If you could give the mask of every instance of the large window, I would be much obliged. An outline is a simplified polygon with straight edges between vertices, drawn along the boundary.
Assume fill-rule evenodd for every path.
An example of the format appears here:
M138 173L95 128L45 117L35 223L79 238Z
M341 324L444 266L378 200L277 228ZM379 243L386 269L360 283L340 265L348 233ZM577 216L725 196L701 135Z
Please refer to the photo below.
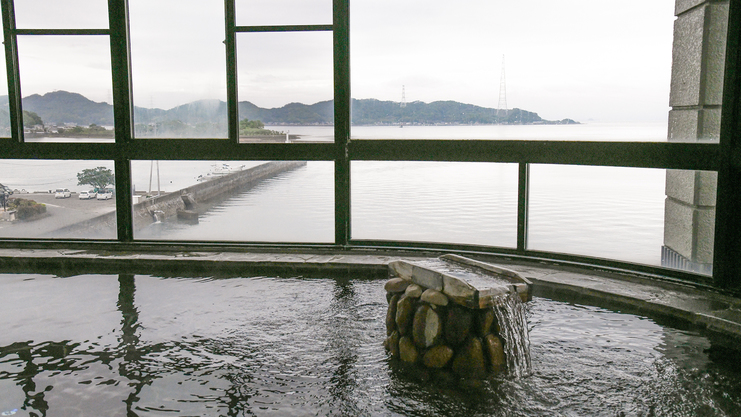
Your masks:
M289 244L334 248L392 246L470 250L509 255L547 257L679 276L706 282L717 266L713 255L730 247L715 236L716 209L728 213L735 205L723 163L720 121L729 12L728 2L629 1L616 8L585 0L537 3L463 1L455 4L356 0L98 1L4 0L2 4L5 61L0 112L0 177L5 201L44 191L36 203L67 187L80 204L109 206L109 214L80 209L64 221L81 220L47 231L28 223L22 228L3 210L0 239L80 240L75 244L177 242L202 246L212 243ZM115 181L89 190L76 176L81 170L100 167L115 173ZM112 200L79 201L82 191L111 191ZM89 223L104 214L111 217L100 234ZM49 201L46 207L53 220L62 202ZM245 171L262 173L253 181L242 181Z
M228 137L226 99L226 56L224 46L224 15L223 2L216 0L130 0L131 52L135 133L136 138L224 138Z
M45 160L31 159L17 160L1 159L0 170L3 179L0 200L5 204L0 204L0 238L77 239L103 239L108 240L116 238L116 213L115 196L112 188L115 175L112 161L70 160Z
M666 141L672 54L674 0L651 1L631 0L621 3L619 8L606 7L603 3L584 0L548 2L501 2L469 0L454 2L377 1L356 0L351 3L351 57L353 104L353 139L440 139ZM429 125L447 125L446 129L429 130Z
M17 56L10 62L17 62L20 73L19 81L17 94L22 95L22 116L23 136L26 141L59 142L104 142L113 140L114 132L112 74L106 1L89 1L77 3L33 0L20 2L15 9L16 30L12 39L5 42L17 46Z

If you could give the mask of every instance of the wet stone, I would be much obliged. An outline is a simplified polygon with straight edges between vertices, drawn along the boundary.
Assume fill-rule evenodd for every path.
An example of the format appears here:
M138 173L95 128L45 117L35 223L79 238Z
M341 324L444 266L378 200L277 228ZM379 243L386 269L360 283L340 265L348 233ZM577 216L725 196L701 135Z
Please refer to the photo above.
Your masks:
M454 307L449 309L445 322L444 329L445 340L452 346L457 346L464 342L468 336L470 331L473 319L473 315L471 311L467 309L459 307Z
M406 288L405 293L405 295L409 297L418 298L422 295L424 289L420 286L416 284L411 284Z
M390 336L386 338L384 342L384 346L390 354L392 358L397 359L400 357L399 344L400 336L398 331L394 331Z
M423 359L423 364L428 367L437 369L445 367L452 358L455 352L449 347L445 345L439 345L430 349L424 354Z
M400 295L395 293L391 298L388 307L386 319L386 323L387 335L390 335L396 328L396 321L395 321L398 299L399 301Z
M399 352L401 360L408 363L415 363L419 356L419 354L411 338L406 336L404 336L399 339Z
M486 365L484 357L483 347L480 339L473 337L468 339L467 343L459 350L456 356L453 360L452 367L453 371L459 376L469 378L482 378L486 376Z
M449 302L448 297L441 292L433 289L426 289L421 295L421 300L428 303L435 305L442 306L447 306Z
M477 322L476 325L477 334L481 337L483 337L490 333L492 325L496 319L493 309L489 308L487 309L479 310L476 315Z
M447 275L443 275L443 288L442 292L452 300L458 304L472 308L474 308L478 306L475 301L478 290L468 283L456 277Z
M384 287L385 291L391 293L400 293L405 291L407 287L411 284L411 281L405 280L401 278L393 278L386 282Z
M442 324L439 316L428 304L423 304L416 309L413 321L413 329L412 334L415 345L421 349L427 348L436 344L441 337L442 333Z
M498 337L493 334L488 334L484 340L485 347L492 372L499 373L504 371L506 364L506 359L502 342Z
M404 295L399 300L397 304L395 320L398 329L401 335L406 335L410 333L411 329L411 323L413 319L415 304L415 299Z

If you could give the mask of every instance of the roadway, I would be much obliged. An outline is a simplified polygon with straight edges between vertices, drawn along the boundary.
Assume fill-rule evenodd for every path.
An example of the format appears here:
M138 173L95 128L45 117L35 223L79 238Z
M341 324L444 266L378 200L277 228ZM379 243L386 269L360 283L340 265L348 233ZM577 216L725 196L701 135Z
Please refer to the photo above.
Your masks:
M7 214L0 209L0 237L23 238L32 238L45 237L55 230L90 219L115 210L115 199L107 200L79 200L78 195L74 193L71 198L56 199L53 193L30 193L26 194L14 194L11 198L20 198L32 200L47 206L47 216L31 221L19 221L9 222Z

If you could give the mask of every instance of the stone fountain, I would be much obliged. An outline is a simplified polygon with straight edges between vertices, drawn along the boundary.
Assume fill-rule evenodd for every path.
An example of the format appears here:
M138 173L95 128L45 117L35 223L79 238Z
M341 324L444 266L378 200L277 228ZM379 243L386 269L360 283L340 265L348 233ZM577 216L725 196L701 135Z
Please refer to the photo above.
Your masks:
M401 260L390 262L389 267L392 278L384 284L389 304L386 319L387 337L384 344L392 359L431 369L448 370L463 378L484 378L490 374L501 374L520 378L530 373L529 342L523 304L532 298L532 284L518 273L498 266L455 255L444 255L435 259L411 262Z

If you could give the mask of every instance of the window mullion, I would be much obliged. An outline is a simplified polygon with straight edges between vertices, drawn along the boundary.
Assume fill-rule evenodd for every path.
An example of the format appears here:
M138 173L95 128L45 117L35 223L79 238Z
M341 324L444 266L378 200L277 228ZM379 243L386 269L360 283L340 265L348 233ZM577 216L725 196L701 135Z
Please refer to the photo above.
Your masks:
M114 117L115 143L113 159L115 164L116 188L116 209L118 240L124 242L133 241L132 189L131 180L130 157L126 151L132 140L133 124L133 109L131 95L131 76L130 39L128 17L128 0L108 0L110 36Z
M4 40L6 60L6 66L8 81L8 91L11 137L18 142L23 142L23 125L21 95L16 30L14 4L14 0L2 0L2 14L4 33Z
M225 35L226 57L226 73L227 86L228 138L234 143L239 143L239 136L238 91L237 67L236 46L236 31L235 0L225 0Z
M350 81L349 28L349 0L333 0L333 7L334 87L334 133L336 149L335 164L335 244L342 246L347 245L350 239L350 157L349 153L351 104Z

